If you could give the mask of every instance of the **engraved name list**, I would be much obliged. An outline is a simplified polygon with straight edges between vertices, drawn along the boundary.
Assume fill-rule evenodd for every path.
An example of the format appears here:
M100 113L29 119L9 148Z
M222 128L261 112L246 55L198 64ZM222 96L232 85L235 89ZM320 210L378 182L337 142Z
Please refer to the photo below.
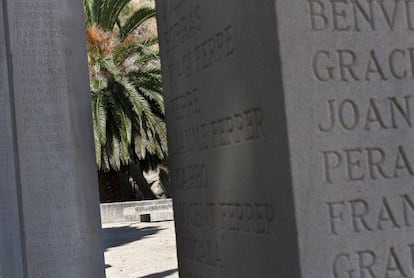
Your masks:
M409 188L414 181L414 149L408 135L412 133L414 101L411 88L414 80L414 43L405 37L414 32L414 2L394 0L311 0L303 2L306 6L307 30L311 36L325 35L331 42L325 46L312 48L308 65L308 71L319 91L316 109L320 111L313 127L321 144L315 156L321 169L319 190L328 191L329 198L318 205L324 213L324 230L327 236L340 241L353 238L364 238L368 235L382 237L387 237L393 233L399 234L412 233L414 214L414 191ZM414 237L410 242L407 235L394 245L391 241L384 241L381 247L369 241L357 248L342 247L335 250L336 255L331 257L330 278L411 277L414 273ZM390 37L399 38L391 41Z

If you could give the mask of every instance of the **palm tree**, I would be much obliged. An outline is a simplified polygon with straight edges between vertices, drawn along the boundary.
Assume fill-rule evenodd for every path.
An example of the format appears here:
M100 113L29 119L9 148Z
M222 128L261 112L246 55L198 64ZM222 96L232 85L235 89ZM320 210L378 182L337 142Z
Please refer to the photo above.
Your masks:
M164 104L161 92L161 77L159 53L157 45L158 40L156 36L149 35L143 36L136 32L147 20L155 16L155 9L144 7L128 13L123 12L128 8L131 0L85 0L86 27L87 41L91 88L96 160L99 170L106 172L111 171L119 171L123 165L127 166L131 163L139 161L143 169L154 168L167 157L167 150L166 129L164 121Z
M116 32L121 40L125 39L144 23L147 20L155 16L155 9L148 7L143 7L134 12L133 14L128 16L125 20L122 20L123 24L121 22L121 12L127 8L131 1L132 0L85 0L84 5L85 3L86 24L87 26L96 25L104 31ZM118 31L115 31L115 27L117 27Z
M120 17L121 11L129 4L130 0L85 0L89 62L92 97L92 103L97 164L99 169L108 170L119 170L122 165L126 165L137 159L148 164L156 165L160 161L164 160L167 154L166 133L164 118L164 105L161 90L161 75L158 49L154 48L158 41L156 37L140 38L133 33L148 19L155 16L155 10L148 7L140 8L124 19Z

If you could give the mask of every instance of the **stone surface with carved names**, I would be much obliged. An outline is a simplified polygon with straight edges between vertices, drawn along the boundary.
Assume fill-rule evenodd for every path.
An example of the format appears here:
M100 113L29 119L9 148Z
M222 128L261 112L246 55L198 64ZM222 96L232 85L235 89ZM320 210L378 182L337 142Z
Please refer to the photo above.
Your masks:
M9 73L7 65L5 43L5 27L2 20L0 20L0 224L0 277L23 277L22 269L23 259L21 251L20 229L16 179L15 178L14 155L12 124L10 105L8 75ZM0 15L3 15L3 1L0 4Z
M102 245L96 170L94 155L86 47L84 35L83 2L66 0L37 1L6 0L2 2L0 38L1 66L0 87L0 126L2 130L0 137L0 199L1 203L0 222L0 272L2 277L105 277ZM13 237L9 234L14 231Z
M157 4L164 84L170 145L170 156L180 272L183 277L275 277L328 278L414 277L414 133L413 129L414 41L414 1L381 0L219 1L158 0Z

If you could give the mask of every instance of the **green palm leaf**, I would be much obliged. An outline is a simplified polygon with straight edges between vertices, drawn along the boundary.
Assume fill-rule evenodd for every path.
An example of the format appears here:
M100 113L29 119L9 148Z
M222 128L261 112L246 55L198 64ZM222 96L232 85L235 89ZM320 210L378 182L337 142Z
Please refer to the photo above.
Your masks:
M92 109L94 124L94 130L97 136L97 139L101 145L106 143L106 113L104 105L103 100L102 94L96 93L92 93Z
M95 9L97 16L95 23L100 26L103 30L107 31L111 31L114 27L118 19L118 17L123 8L131 1L129 0L102 0L97 2L96 0Z
M94 5L95 0L84 0L85 14L85 22L87 26L92 25L94 21L95 22Z
M155 165L167 157L167 134L164 121L164 103L161 91L161 73L158 49L154 45L158 42L158 38L152 35L147 38L133 41L135 35L134 31L138 28L147 20L155 16L155 10L151 8L140 8L125 20L120 17L121 13L131 0L84 0L86 18L86 23L90 28L88 33L89 39L88 52L90 64L90 72L95 149L98 168L105 171L114 170L119 170L122 165L127 165L133 160L139 160L145 165Z
M150 18L154 17L155 15L155 9L147 7L143 7L138 10L132 15L128 18L124 25L122 26L120 34L121 39L124 39L140 26L141 24Z

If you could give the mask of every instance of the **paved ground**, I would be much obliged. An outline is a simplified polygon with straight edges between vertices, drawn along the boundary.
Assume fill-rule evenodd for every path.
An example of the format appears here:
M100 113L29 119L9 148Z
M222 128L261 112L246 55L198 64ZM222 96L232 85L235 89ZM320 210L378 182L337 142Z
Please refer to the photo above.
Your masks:
M107 278L161 278L165 277L174 278L178 278L174 225L173 221L168 222L148 223L126 224L104 225L103 230Z

